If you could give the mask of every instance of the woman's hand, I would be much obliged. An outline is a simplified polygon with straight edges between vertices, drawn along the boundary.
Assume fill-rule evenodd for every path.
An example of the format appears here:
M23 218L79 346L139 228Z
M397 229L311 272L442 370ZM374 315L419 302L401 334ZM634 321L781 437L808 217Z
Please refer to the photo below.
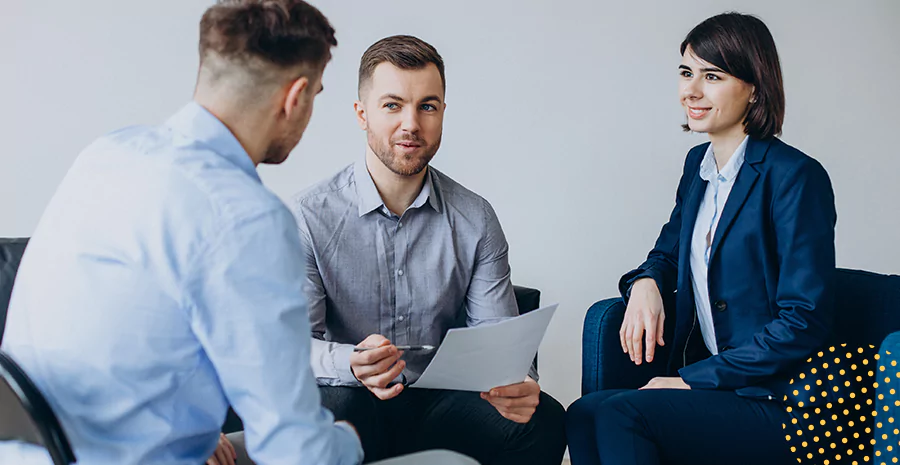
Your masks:
M691 390L690 386L685 383L681 377L657 377L652 379L649 383L639 390L658 389L676 389Z
M623 350L636 365L640 365L645 353L647 363L652 362L655 352L656 345L665 346L663 338L665 315L661 294L654 279L650 278L642 278L633 283L630 297L620 331L620 340ZM641 346L643 341L647 347Z

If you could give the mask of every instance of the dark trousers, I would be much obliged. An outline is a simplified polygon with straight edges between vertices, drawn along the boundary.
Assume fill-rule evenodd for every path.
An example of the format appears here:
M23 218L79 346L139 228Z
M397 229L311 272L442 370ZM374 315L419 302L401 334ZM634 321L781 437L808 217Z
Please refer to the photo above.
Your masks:
M578 400L568 408L566 428L572 465L655 465L659 464L710 465L776 465L794 463L782 425L792 420L780 402L740 398L734 392L690 390L609 390L592 393Z
M539 406L528 424L519 424L503 418L492 405L480 398L479 393L409 388L393 399L381 401L364 388L340 387L320 387L323 405L334 413L336 420L346 420L353 424L360 435L367 462L430 449L446 449L458 452L473 458L483 465L521 464L560 465L565 449L565 413L563 407L553 398L542 392Z

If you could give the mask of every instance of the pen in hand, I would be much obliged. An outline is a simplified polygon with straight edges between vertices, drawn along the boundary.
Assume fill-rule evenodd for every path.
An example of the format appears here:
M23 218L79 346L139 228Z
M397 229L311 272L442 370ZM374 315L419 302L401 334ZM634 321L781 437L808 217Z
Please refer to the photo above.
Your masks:
M402 351L431 351L435 349L435 347L431 345L396 345L397 350ZM362 352L377 349L381 347L354 347L353 352Z

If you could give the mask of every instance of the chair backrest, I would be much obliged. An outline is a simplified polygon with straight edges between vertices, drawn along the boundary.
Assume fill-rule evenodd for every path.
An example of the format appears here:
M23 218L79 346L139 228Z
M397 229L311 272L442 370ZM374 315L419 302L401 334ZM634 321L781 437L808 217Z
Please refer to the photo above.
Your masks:
M2 340L9 301L16 274L23 254L28 241L28 238L0 238L0 343Z
M67 437L62 429L58 420L43 396L21 368L6 354L0 351L0 440L16 440L44 447L48 451L55 465L67 465L75 463L75 457Z
M843 269L838 269L835 285L835 306L836 312L833 333L829 345L845 343L856 346L874 345L876 349L889 334L900 330L900 276L878 274L866 271Z

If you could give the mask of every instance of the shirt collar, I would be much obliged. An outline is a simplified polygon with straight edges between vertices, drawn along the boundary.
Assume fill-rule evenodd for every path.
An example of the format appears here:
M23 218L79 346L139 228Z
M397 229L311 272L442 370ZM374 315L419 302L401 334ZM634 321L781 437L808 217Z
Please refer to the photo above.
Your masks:
M257 181L261 182L255 165L249 155L234 135L220 120L199 104L192 101L186 105L166 121L165 125L175 131L207 146L211 151L228 160Z
M700 167L700 177L707 181L711 181L718 175L722 177L726 181L730 181L734 179L738 173L744 161L749 136L746 136L721 171L718 170L712 144L710 142Z
M380 208L385 214L390 214L381 197L368 171L365 158L356 162L354 166L354 174L358 200L358 212L360 217ZM427 202L437 213L441 211L438 200L439 189L433 178L433 169L428 166L423 187L418 195L409 208L416 209L423 207Z

